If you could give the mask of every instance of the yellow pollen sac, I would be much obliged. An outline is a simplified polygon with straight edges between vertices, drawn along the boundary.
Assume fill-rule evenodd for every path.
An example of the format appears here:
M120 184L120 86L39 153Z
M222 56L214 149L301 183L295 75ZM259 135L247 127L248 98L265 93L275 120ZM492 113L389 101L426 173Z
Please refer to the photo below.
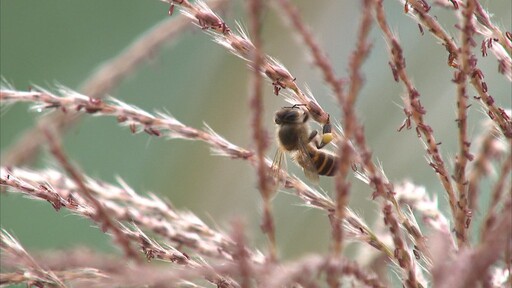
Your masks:
M322 135L322 143L326 144L332 141L333 139L334 138L332 133L326 133Z

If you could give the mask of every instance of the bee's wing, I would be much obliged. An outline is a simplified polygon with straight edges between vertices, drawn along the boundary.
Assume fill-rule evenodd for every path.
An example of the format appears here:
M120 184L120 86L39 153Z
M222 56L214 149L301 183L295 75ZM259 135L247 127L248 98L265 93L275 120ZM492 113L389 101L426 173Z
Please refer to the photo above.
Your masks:
M299 150L297 153L296 158L299 163L303 168L306 177L315 184L319 184L319 176L313 160L311 157L307 146L308 144L304 143L303 141L299 141Z
M271 168L272 177L277 185L278 182L279 184L280 176L280 172L284 164L285 169L286 167L286 163L282 149L278 148L275 153Z

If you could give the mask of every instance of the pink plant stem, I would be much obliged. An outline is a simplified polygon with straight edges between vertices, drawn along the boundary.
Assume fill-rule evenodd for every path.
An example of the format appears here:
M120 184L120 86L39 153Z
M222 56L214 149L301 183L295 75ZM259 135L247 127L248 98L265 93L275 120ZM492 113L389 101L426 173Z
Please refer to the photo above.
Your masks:
M263 64L263 57L261 51L262 42L261 39L261 15L263 7L263 2L259 0L251 0L248 4L248 10L250 18L250 30L253 37L254 50L252 56L253 72L253 84L251 88L251 97L250 106L253 113L252 122L253 134L253 138L256 144L258 187L263 200L263 218L261 226L263 232L267 235L269 242L269 260L274 263L277 259L277 252L275 230L275 226L272 214L272 195L270 179L268 176L268 170L265 161L265 153L268 146L267 139L267 134L263 126L263 97L261 68Z
M232 233L232 238L236 244L237 248L236 254L237 256L235 258L239 265L239 273L242 279L241 282L241 288L250 288L251 284L250 280L253 273L248 257L245 237L244 232L244 227L243 223L239 220L233 222L232 227L233 232Z
M335 218L338 222L333 232L334 244L334 251L335 255L340 255L342 251L343 230L339 227L345 216L345 208L348 204L350 189L350 182L347 178L355 159L353 150L349 139L358 138L355 134L364 134L363 128L359 123L354 109L356 101L363 84L363 81L360 69L364 61L370 53L370 46L367 39L373 23L372 8L376 2L372 0L365 0L360 14L361 16L358 33L358 37L355 49L351 56L349 64L350 82L348 94L344 95L337 95L343 113L344 125L344 138L338 152L339 154L339 172L336 176L335 180L336 194L336 203ZM363 150L367 150L366 146L362 146ZM357 144L361 143L356 140Z
M407 279L404 284L409 288L418 288L419 284L417 281L414 264L413 260L411 256L408 252L404 241L396 218L392 212L392 205L386 204L383 209L384 217L384 223L388 226L392 236L395 247L394 255L399 264L407 273Z
M457 118L459 141L459 152L455 160L455 165L453 179L455 180L458 192L457 210L455 215L456 223L455 233L457 233L458 246L463 247L468 245L466 222L471 212L468 207L467 183L466 168L467 162L472 160L473 158L469 151L470 143L467 133L467 110L468 106L467 102L468 96L466 91L467 87L466 84L467 80L474 68L474 60L471 58L475 56L471 53L471 47L474 43L473 36L475 29L472 23L472 18L475 8L475 0L468 0L463 12L463 19L461 35L462 46L459 55L459 70L455 72L455 80L457 87Z
M429 164L438 176L447 194L453 217L457 212L457 199L451 182L449 173L446 168L442 157L439 151L439 145L434 136L433 129L425 122L424 117L426 111L420 102L420 95L413 85L405 69L405 61L400 44L389 28L387 22L382 4L383 0L379 0L377 6L377 20L386 40L391 48L390 62L393 68L393 72L396 81L401 81L407 90L408 94L408 98L404 98L405 109L404 109L407 119L408 124L411 118L416 125L416 130L418 137L423 136L426 141L427 147L427 152L433 161Z
M416 14L419 23L428 28L427 30L439 39L440 39L448 52L448 59L447 63L450 67L457 68L460 63L457 63L458 56L460 49L450 35L446 32L437 19L428 13L430 8L424 6L425 1L415 0L410 0L406 2L410 4L414 7L412 13ZM509 116L504 111L502 107L497 106L493 98L487 91L487 86L483 80L483 73L475 64L474 73L472 73L470 82L474 88L478 93L478 99L487 107L489 118L493 120L498 126L506 138L512 138L512 122Z

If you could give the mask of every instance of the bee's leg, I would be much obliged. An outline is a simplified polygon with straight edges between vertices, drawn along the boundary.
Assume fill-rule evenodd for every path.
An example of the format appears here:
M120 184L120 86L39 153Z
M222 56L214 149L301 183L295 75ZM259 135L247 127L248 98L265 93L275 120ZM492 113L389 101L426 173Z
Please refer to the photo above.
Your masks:
M318 145L317 143L317 148L320 149L322 148L333 140L332 128L329 119L325 125L324 123L322 134L321 142Z
M308 140L308 144L309 143L314 140L318 133L318 131L314 130L310 133ZM315 141L315 145L316 143L317 142L319 141Z
M326 144L322 145L322 144L319 140L317 136L318 136L318 132L317 130L313 130L310 135L308 139L308 143L309 143L313 142L315 146L317 149L321 149Z

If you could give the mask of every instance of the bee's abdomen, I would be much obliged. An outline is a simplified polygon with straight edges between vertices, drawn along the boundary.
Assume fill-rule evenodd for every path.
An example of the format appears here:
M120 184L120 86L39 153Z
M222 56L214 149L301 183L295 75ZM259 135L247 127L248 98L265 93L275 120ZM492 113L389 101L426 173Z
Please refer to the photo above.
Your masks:
M329 154L322 151L317 150L311 158L319 175L329 176L333 176L336 172L337 168L337 162L338 164L337 158L335 155Z

